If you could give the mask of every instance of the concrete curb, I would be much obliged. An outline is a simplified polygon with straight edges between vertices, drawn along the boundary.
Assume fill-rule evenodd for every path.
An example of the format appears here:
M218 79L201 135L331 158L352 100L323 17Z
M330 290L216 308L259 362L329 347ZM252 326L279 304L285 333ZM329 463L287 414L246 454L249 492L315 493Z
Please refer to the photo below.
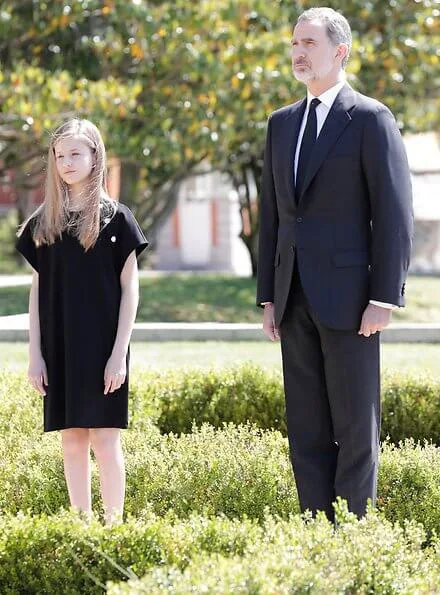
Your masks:
M382 342L387 343L440 343L440 323L394 323L382 332Z
M262 324L192 323L136 323L133 331L132 340L135 341L256 341L265 339L262 330Z
M184 341L267 341L262 331L261 324L228 323L136 323L133 332L132 341L143 342ZM409 323L394 323L382 333L382 341L386 343L440 343L440 323L425 324ZM0 341L28 341L28 314L21 314L12 316L0 317Z

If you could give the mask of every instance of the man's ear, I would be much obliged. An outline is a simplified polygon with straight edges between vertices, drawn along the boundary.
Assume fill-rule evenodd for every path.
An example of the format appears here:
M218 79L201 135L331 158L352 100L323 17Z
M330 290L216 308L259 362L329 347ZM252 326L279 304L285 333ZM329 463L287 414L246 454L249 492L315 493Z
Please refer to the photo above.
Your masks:
M345 44L339 44L337 48L336 54L336 58L337 57L341 58L341 62L348 54L348 46Z

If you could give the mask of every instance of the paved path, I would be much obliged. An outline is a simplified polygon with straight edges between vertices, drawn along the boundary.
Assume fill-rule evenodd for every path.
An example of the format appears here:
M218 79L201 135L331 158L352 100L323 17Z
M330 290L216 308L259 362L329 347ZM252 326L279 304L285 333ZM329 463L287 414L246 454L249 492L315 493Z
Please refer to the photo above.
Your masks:
M261 324L219 323L136 323L133 332L132 341L145 341L149 342L164 341L250 341L267 340L261 329ZM382 342L401 343L405 342L434 343L440 343L440 324L394 323L382 333ZM0 317L0 341L27 341L29 324L28 313L8 316ZM32 277L31 275L0 275L0 287L8 287L30 285ZM156 277L172 273L157 271L140 271L140 277Z
M191 323L136 323L133 330L132 341L143 341L147 342L166 341L260 341L267 340L261 329L261 324ZM424 324L394 323L382 333L382 342L399 343L413 342L428 343L440 343L440 324ZM29 320L28 313L10 316L0 317L0 341L28 341Z
M0 288L5 287L10 287L26 285L31 285L32 275L28 275L0 275Z

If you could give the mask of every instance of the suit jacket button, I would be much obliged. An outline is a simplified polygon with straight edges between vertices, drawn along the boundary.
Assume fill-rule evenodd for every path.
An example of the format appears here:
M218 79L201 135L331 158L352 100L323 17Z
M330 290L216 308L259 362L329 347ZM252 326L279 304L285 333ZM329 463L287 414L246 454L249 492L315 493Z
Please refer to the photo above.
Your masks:
M301 217L297 217L296 221L299 223L303 222L303 218Z

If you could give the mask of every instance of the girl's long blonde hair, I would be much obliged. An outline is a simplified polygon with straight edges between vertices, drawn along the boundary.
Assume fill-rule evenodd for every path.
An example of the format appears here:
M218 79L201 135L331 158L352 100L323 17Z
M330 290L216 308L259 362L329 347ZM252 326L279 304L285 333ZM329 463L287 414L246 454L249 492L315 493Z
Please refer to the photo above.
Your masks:
M97 127L90 120L74 118L64 123L52 134L49 146L44 201L20 228L19 235L30 220L35 219L33 227L33 239L37 245L52 244L68 228L79 241L86 251L96 243L99 233L102 219L113 216L117 204L109 197L107 189L107 178L106 153L102 137ZM94 154L94 166L85 185L81 202L81 209L73 216L69 209L69 199L68 186L59 175L56 167L55 146L61 139L76 138L88 145Z

